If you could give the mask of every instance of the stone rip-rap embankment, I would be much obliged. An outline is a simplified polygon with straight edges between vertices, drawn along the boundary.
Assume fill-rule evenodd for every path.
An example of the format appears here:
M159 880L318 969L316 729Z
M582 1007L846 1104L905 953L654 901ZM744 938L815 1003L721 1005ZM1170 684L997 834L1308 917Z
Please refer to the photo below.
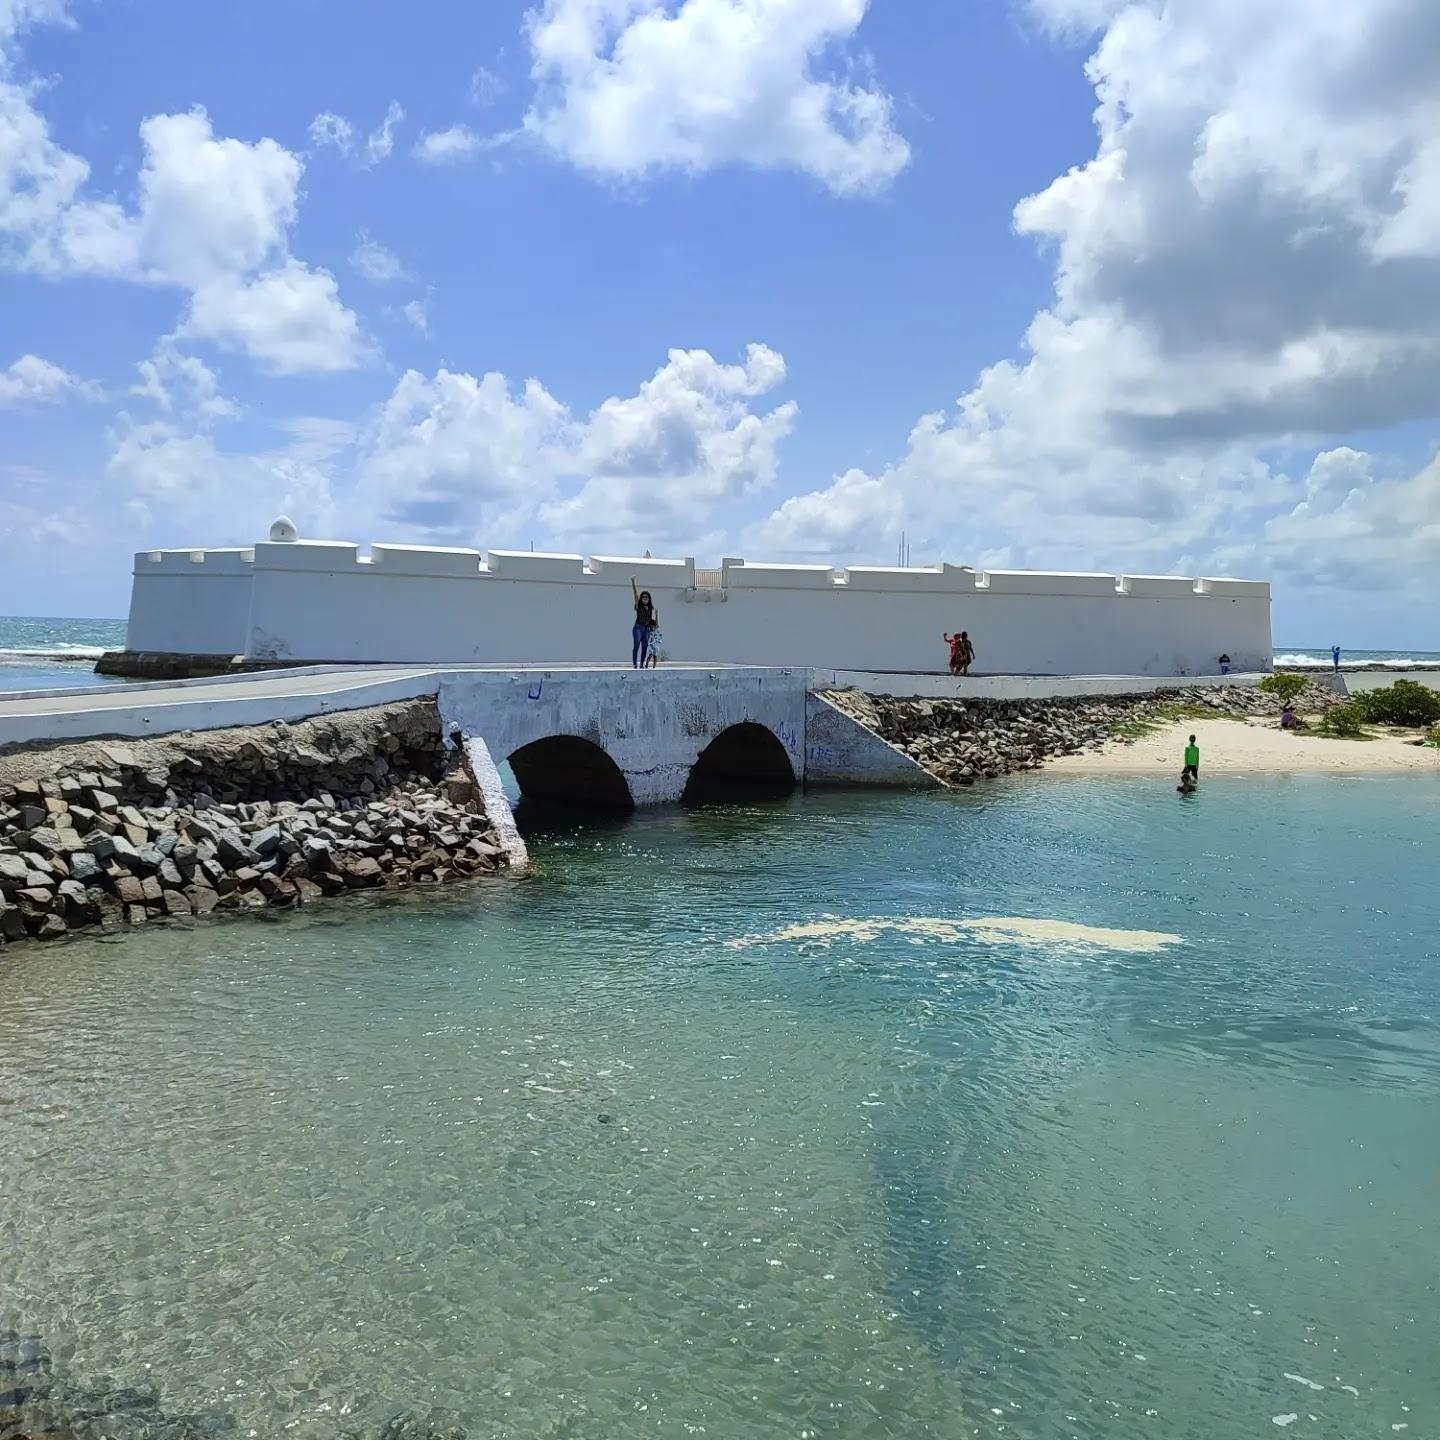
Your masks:
M95 928L116 929L229 911L295 906L361 889L444 883L503 868L507 861L460 754L446 749L434 700L415 700L299 722L185 734L160 740L86 743L0 755L0 946Z
M905 699L850 690L826 692L824 698L910 756L944 784L955 787L1042 767L1049 759L1101 748L1137 722L1169 720L1178 714L1206 713L1243 718L1278 718L1282 707L1279 698L1249 686L1198 687L1128 696L1064 697L1014 701ZM1312 683L1295 701L1298 710L1319 713L1340 700L1328 687Z

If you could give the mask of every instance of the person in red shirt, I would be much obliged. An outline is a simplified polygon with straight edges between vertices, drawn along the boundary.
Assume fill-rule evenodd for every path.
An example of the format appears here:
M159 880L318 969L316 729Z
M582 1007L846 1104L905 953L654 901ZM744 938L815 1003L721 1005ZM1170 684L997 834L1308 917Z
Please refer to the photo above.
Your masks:
M944 639L950 647L949 672L953 676L961 676L968 675L969 666L974 657L974 649L966 631L961 631L954 635L944 633Z

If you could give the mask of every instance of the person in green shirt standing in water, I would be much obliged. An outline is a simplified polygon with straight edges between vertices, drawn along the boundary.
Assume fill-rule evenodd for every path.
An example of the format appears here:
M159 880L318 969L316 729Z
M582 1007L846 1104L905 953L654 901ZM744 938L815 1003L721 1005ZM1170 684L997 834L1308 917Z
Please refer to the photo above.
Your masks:
M1198 782L1198 777L1200 758L1200 753L1195 734L1189 736L1189 742L1184 751L1184 767L1182 771L1182 779L1187 775L1194 781Z

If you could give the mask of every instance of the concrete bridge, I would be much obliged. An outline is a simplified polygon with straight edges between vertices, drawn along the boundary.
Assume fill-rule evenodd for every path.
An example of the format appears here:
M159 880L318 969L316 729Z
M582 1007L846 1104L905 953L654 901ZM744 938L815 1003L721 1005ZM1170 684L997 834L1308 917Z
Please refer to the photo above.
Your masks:
M0 695L0 750L91 738L156 736L186 731L290 722L424 696L435 696L443 724L463 729L478 773L509 762L523 795L603 808L624 809L700 798L746 786L772 790L829 785L928 787L936 783L922 767L825 701L816 691L851 687L879 694L958 699L1023 699L1057 696L1149 693L1201 683L1254 685L1260 674L1205 677L1077 676L1066 677L905 675L773 667L679 665L644 671L608 666L310 666L216 678Z
M149 737L184 731L260 725L434 695L444 726L463 730L478 775L508 761L523 796L616 810L724 795L742 788L779 792L806 785L932 786L936 783L919 765L813 693L811 671L785 668L679 666L647 671L586 666L514 667L311 667L200 680L23 694L0 698L0 749L100 737Z
M667 803L740 783L783 792L806 780L808 672L779 669L717 669L497 672L448 674L440 684L437 698L443 720L482 740L495 760L508 760L522 795L611 809Z

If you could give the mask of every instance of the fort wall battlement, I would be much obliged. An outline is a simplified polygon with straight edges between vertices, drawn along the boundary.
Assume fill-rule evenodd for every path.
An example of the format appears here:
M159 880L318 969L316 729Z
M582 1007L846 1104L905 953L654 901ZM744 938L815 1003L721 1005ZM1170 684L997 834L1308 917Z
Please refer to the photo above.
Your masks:
M1237 671L1271 668L1270 593L1267 582L1240 579L975 569L949 564L923 568L758 563L727 557L717 569L697 569L695 561L402 545L300 540L269 540L247 548L143 551L136 556L126 649L167 654L236 655L253 661L579 663L629 659L632 578L655 597L667 657L684 661L891 671L933 671L945 667L944 631L966 629L977 647L976 671L1027 674L1199 675L1215 673L1222 652Z

